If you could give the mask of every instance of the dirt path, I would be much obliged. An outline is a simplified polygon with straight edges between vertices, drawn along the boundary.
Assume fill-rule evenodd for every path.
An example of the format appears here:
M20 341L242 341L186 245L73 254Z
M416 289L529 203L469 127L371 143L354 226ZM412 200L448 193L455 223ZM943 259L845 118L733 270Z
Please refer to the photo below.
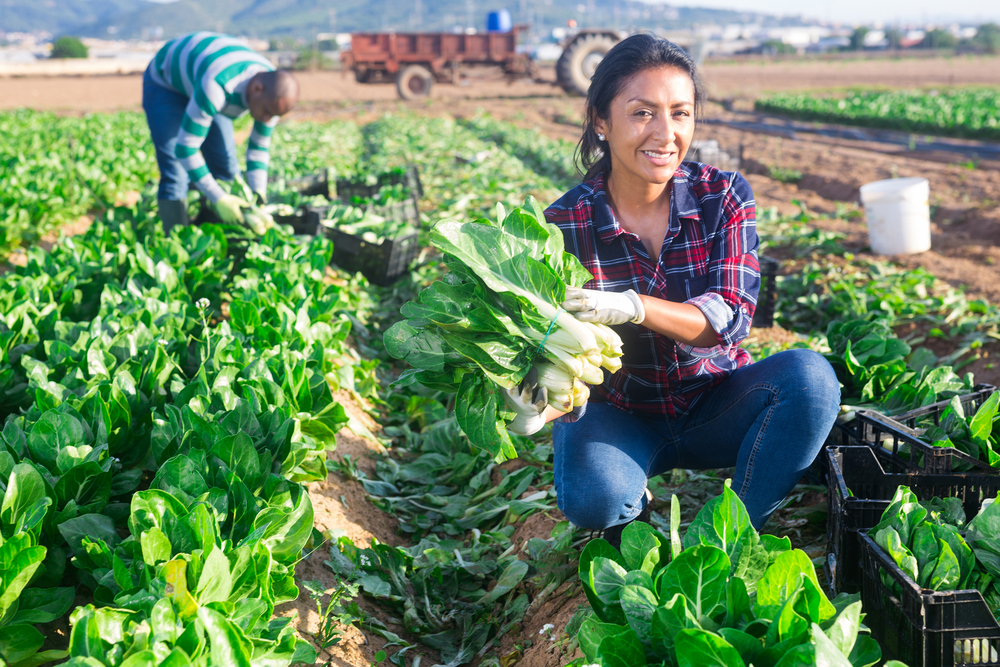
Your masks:
M702 69L712 98L748 98L768 91L837 89L851 87L922 87L979 84L1000 86L1000 57L961 56L945 58L915 58L826 61L809 60L769 62L708 62ZM64 111L104 111L141 108L142 75L113 76L30 78L0 78L0 109L24 107ZM556 78L552 67L541 67L539 77L544 83L521 81L508 84L490 72L481 72L461 85L440 84L433 86L431 100L484 100L518 97L573 99L552 83ZM343 106L366 102L400 102L393 84L359 85L350 74L345 76L338 72L300 72L302 102L306 104L327 103ZM425 102L405 103L419 109Z

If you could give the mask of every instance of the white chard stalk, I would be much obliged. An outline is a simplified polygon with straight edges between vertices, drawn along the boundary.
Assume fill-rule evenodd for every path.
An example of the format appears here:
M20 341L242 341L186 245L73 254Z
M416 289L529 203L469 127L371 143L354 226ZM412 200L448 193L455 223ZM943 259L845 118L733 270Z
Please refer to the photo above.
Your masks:
M605 375L602 368L614 373L621 369L622 343L616 332L605 325L581 322L568 313L558 313L551 305L540 301L538 311L544 317L555 317L555 324L547 337L532 329L523 332L540 345L544 359L535 364L539 386L546 388L550 405L563 412L569 412L575 407L585 405L590 395L590 385L603 384Z

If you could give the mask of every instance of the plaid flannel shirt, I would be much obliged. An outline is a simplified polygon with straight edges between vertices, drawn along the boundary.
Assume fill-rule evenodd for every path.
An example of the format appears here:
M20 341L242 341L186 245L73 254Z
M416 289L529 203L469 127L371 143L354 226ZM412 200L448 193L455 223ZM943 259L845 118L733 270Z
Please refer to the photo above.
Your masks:
M565 194L545 211L546 219L563 231L567 251L575 255L595 278L584 287L620 293L629 289L657 298L698 306L718 336L719 345L706 348L684 345L640 325L630 324L613 327L623 340L623 368L592 390L590 400L609 403L631 412L678 417L688 412L700 394L723 380L736 369L752 362L749 354L737 345L748 335L760 285L754 198L749 184L740 174L693 162L684 162L673 177L669 224L658 260L655 264L638 236L622 229L608 203L603 175L583 183ZM576 421L582 413L561 418L565 421Z

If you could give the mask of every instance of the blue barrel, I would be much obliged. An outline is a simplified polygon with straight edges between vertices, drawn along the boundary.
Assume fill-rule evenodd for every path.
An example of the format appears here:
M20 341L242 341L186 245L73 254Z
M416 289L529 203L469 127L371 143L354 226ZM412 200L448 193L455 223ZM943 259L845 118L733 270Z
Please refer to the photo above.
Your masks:
M487 32L510 32L512 29L512 21L510 12L506 9L502 9L488 13Z

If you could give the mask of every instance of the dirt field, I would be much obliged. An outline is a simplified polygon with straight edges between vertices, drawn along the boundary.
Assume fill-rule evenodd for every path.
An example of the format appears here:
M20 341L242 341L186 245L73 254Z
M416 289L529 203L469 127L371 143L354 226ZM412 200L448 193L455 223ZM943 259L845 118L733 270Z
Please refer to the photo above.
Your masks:
M796 140L742 131L712 124L699 128L700 139L715 138L727 152L743 155L743 172L753 187L759 209L775 206L782 212L797 212L796 199L820 214L858 205L858 187L867 182L897 176L922 176L930 179L933 222L933 250L897 260L908 266L923 266L937 276L1000 305L1000 162L971 163L950 154L920 153L880 144L830 139L800 134ZM363 122L402 108L426 114L465 117L484 109L497 117L575 142L578 136L583 101L565 95L555 87L538 84L478 81L466 86L437 86L430 101L402 103L391 85L361 86L337 73L302 74L304 98L292 117L299 119L348 118ZM974 83L1000 85L1000 59L940 59L708 65L704 74L715 98L750 97L766 90L842 88L848 86L924 86ZM0 108L24 106L74 112L138 108L142 100L140 76L67 79L0 79ZM331 475L327 481L310 486L319 528L338 528L359 542L374 537L390 544L399 540L393 519L371 505L359 484ZM514 641L537 636L542 623L566 624L581 599L560 594L524 623L521 636L504 639L504 663L536 667L556 667L567 660L552 646L539 642L515 657ZM340 645L321 658L336 666L368 665L384 642L350 627ZM337 460L348 454L360 459L362 468L373 465L367 453L377 446L344 432L338 438ZM863 220L830 220L819 224L847 234L847 244L861 252L868 243ZM315 630L318 621L312 601L303 593L295 604L287 606L282 613L298 615L296 626L307 635ZM303 564L300 578L330 579L325 553L317 552ZM547 534L555 518L537 515L518 528L518 538ZM1000 384L1000 370L980 362L971 368L979 381ZM767 177L771 166L802 172L799 183L783 183ZM711 104L707 115L720 119L733 117L720 106ZM363 421L367 417L349 400L343 401ZM777 330L766 335L779 338L788 333Z
M753 97L765 91L833 89L851 87L918 87L977 84L1000 85L1000 58L964 56L948 58L889 59L829 61L795 61L735 63L728 62L706 63L703 72L713 98ZM0 108L26 107L70 111L103 111L140 108L142 76L132 75L52 78L0 78ZM349 75L345 76L338 72L304 72L299 74L305 103L330 102L349 105L357 102L398 100L395 86L390 84L360 85ZM431 98L445 100L509 97L567 97L557 86L546 83L516 82L509 85L494 78L471 79L466 85L435 85ZM540 79L555 81L553 68L541 68Z

